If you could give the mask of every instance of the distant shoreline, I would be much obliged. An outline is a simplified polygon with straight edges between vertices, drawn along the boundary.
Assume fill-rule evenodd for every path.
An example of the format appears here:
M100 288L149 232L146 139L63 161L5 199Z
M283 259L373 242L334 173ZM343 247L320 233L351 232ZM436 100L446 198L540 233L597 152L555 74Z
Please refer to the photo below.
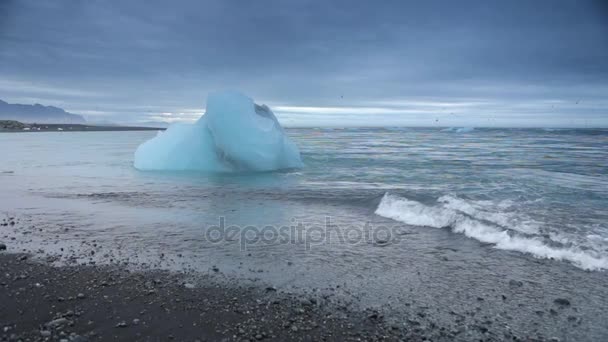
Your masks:
M105 131L133 131L164 130L167 128L155 127L127 126L102 126L82 124L39 124L33 123L31 124L8 120L0 120L0 133L6 132L7 133L15 133L20 132L24 133L43 132L82 132Z

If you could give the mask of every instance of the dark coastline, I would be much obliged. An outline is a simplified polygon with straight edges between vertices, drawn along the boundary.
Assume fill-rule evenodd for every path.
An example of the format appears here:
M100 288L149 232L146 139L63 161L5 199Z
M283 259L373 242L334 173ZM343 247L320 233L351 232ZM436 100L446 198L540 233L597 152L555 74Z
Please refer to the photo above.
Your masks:
M381 316L373 312L336 312L313 301L284 294L272 289L238 286L222 286L209 282L193 286L185 281L184 275L161 272L130 272L122 268L103 266L85 266L51 267L39 261L32 261L27 254L9 254L0 252L0 324L2 341L33 341L56 340L80 341L93 340L149 341L164 340L187 341L237 341L276 340L316 341L401 340L421 341L425 339L425 331L407 330L385 324Z
M192 282L190 275L156 271L129 271L126 267L87 265L54 267L47 264L44 259L33 260L31 255L0 252L0 341L271 341L470 341L470 334L459 335L462 331L474 329L477 341L560 341L541 337L521 337L499 330L493 331L491 324L468 327L464 326L458 331L409 319L399 324L389 322L379 312L371 310L358 311L341 304L318 301L313 297L299 296L280 292L275 289L244 285L236 282L221 284L207 277Z
M0 133L25 133L48 132L84 132L107 131L152 131L165 130L165 128L131 126L104 126L80 124L25 124L13 121L13 126L4 126L0 125Z

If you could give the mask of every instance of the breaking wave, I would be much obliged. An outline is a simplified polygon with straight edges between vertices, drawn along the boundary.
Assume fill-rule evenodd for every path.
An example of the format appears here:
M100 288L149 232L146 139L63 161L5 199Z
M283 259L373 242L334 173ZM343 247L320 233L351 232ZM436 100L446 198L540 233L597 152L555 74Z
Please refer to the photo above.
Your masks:
M469 201L453 196L443 196L438 198L435 205L428 205L402 197L386 193L375 212L378 215L411 225L438 228L447 228L484 243L493 244L495 248L531 254L535 257L568 261L581 268L589 270L597 270L608 269L608 257L596 251L590 250L583 250L574 246L555 247L543 237L538 234L539 224L531 220L521 218L514 212L494 212L484 209L479 202ZM497 208L505 208L509 206L510 202L501 202Z

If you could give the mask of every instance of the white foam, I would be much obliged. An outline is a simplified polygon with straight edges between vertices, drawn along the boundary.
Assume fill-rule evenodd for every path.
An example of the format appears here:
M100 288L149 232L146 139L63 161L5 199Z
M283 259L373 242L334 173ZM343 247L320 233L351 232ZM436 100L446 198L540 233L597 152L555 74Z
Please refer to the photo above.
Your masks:
M381 216L389 218L412 225L440 228L448 227L454 223L458 217L454 211L438 208L426 206L421 203L386 193L380 203L375 213Z
M450 128L443 129L440 131L445 132L464 133L469 133L474 131L476 129L473 127L448 127Z
M587 234L587 239L591 241L606 243L608 243L608 239L607 237L603 237L599 235L595 234L589 234L588 236Z
M478 220L488 221L502 227L506 227L513 230L528 234L538 233L539 227L538 223L526 218L514 211L505 211L514 205L512 201L503 201L496 205L490 201L478 201L466 200L450 195L439 197L438 202L442 203L444 207L459 212L465 213ZM494 211L497 209L501 211Z
M502 228L502 223L514 223L495 214L480 218L480 210L473 204L458 198L444 196L439 199L437 206L428 206L416 201L386 193L380 203L375 213L381 216L396 220L411 225L439 228L449 227L453 232L460 233L484 243L493 244L498 249L522 252L541 258L547 258L568 261L583 269L595 270L608 269L608 256L602 255L598 252L588 250L584 251L575 247L565 248L552 247L543 242L541 238L519 235L514 231L524 231L528 228L506 226L509 230Z

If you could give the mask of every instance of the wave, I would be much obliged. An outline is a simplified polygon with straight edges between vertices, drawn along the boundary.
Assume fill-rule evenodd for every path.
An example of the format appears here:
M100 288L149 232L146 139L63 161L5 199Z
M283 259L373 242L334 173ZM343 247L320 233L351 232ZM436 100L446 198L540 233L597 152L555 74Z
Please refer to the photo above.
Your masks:
M608 177L605 175L589 175L567 172L562 172L528 168L508 168L501 171L502 172L511 175L516 175L521 178L525 178L535 182L544 183L553 185L565 188L580 189L582 188L588 191L599 192L608 192Z
M469 133L474 131L476 129L473 127L450 127L448 128L440 130L443 132L467 133Z
M589 270L597 270L608 269L608 257L591 250L584 250L574 247L556 247L546 243L542 237L534 234L539 229L538 224L529 220L517 219L516 213L502 212L492 212L480 209L479 202L469 201L451 196L443 196L438 199L436 205L431 206L402 197L386 193L382 199L375 212L378 215L411 225L438 228L447 228L484 243L493 244L495 248L530 254L536 257L568 261L578 267ZM499 208L509 207L509 203L503 203Z

